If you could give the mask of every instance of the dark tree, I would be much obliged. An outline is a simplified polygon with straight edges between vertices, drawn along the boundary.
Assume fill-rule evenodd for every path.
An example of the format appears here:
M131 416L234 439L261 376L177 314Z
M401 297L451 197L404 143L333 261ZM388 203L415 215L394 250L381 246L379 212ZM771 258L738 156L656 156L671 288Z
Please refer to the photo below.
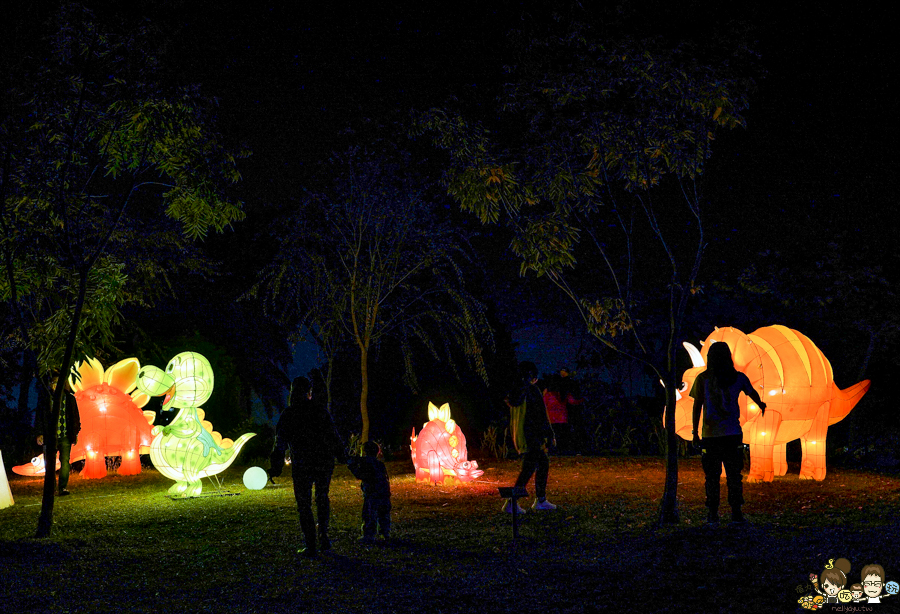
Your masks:
M178 221L188 239L202 238L211 226L220 232L244 215L239 204L223 198L225 185L239 180L234 158L213 131L214 107L193 88L168 88L160 77L154 31L146 24L100 25L86 8L65 4L51 25L52 31L23 72L26 78L13 83L4 95L16 103L4 109L0 157L3 161L1 215L6 299L16 313L22 343L33 353L35 369L54 380L52 409L43 423L45 458L56 457L56 427L66 379L76 351L109 336L128 293L121 247L126 238L166 217ZM47 471L37 536L51 534L55 472ZM23 309L27 296L51 308L41 312ZM148 278L159 271L152 261L143 260ZM178 250L184 240L173 237L167 244ZM83 329L82 322L95 322L95 328Z
M406 382L413 390L417 389L414 351L428 351L433 357L444 356L455 370L452 347L462 348L466 360L486 379L482 352L493 343L482 304L466 291L461 264L470 257L464 232L436 216L434 205L423 199L420 189L404 178L410 172L353 152L336 168L334 188L307 203L298 215L281 225L280 248L274 262L262 272L262 280L256 291L268 296L283 320L293 322L297 331L308 330L328 357L327 383L330 379L331 363L335 349L346 342L354 346L359 356L361 441L369 440L369 372L374 349L381 343L396 342L402 350Z
M505 223L515 232L510 249L521 258L521 273L543 277L570 299L593 336L609 348L642 362L666 387L667 472L660 516L661 522L677 522L677 448L674 427L675 392L678 385L676 351L689 298L699 291L700 266L706 245L702 178L717 130L742 126L751 82L749 66L753 56L746 49L673 45L659 39L611 38L577 22L556 35L521 36L518 54L499 104L499 127L495 133L445 109L434 109L417 117L416 133L432 135L434 143L452 154L445 174L449 192L463 210L473 212L484 223Z

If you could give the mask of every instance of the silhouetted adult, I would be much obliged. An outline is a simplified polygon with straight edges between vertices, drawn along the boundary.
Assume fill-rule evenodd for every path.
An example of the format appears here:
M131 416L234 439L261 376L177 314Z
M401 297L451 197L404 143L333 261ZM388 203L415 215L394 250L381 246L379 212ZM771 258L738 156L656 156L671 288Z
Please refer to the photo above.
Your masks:
M297 502L300 524L306 546L298 551L303 556L314 557L319 549L324 551L332 548L328 534L330 512L329 489L336 459L346 463L347 455L343 443L337 433L330 415L324 407L318 406L312 402L312 386L306 377L298 377L293 380L288 406L277 422L275 444L271 460L271 475L278 477L284 464L285 449L290 449L294 493ZM318 550L316 540L316 525L311 507L313 486L315 490L318 526Z
M76 444L81 427L80 416L76 400L74 396L69 390L65 390L60 412L60 419L58 425L58 446L61 465L58 486L58 496L65 496L70 494L67 487L71 468L70 459L72 445Z
M511 407L519 407L524 403L525 409L522 421L523 441L515 441L518 451L523 454L521 471L515 485L519 487L525 487L533 475L535 476L535 488L536 498L532 507L536 510L553 510L557 507L546 499L546 488L549 471L549 460L546 450L547 445L555 445L555 435L549 420L541 391L537 386L538 377L537 368L534 363L525 361L519 365L519 372L522 379L521 385L510 394L507 400ZM508 512L512 512L512 502L508 500L503 509Z
M72 445L76 444L81 427L80 416L76 400L72 393L67 388L64 392L57 425L57 447L60 465L57 496L68 496L70 492L67 487L69 481L71 466L70 459ZM39 402L44 402L45 415L49 415L50 411L49 405L53 399L41 392L39 396ZM42 446L45 460L53 456L43 445L44 441L43 434L37 437L37 444Z
M694 398L693 413L693 445L702 449L702 464L705 475L706 505L708 509L707 522L713 524L719 521L718 512L720 497L720 476L724 465L728 490L728 502L732 509L732 523L745 523L741 508L744 501L742 494L743 445L738 400L741 391L753 400L764 414L766 406L752 386L747 376L734 368L730 349L725 342L717 342L710 346L707 357L707 369L698 375L689 394ZM702 440L698 433L698 429L701 412L703 416Z

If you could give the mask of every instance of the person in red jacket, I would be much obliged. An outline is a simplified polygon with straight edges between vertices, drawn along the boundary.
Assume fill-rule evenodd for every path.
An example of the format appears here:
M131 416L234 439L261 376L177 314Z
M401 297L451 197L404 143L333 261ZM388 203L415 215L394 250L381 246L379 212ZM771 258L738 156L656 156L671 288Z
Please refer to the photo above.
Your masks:
M554 375L548 378L546 387L543 393L543 398L547 411L548 418L556 435L558 446L558 451L562 454L581 454L581 405L583 401L575 395L575 390L567 369L563 368L558 375Z
M543 392L543 400L546 407L547 416L557 438L559 452L567 452L571 446L571 440L568 419L568 410L565 399L561 398L560 391L559 380L558 376L553 375L547 379L546 386Z

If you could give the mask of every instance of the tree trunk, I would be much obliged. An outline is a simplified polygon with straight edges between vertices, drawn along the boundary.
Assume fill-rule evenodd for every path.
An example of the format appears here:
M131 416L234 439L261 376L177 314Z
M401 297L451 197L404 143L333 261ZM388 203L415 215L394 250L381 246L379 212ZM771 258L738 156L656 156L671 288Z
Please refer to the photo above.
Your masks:
M333 370L334 360L333 354L327 358L327 368L325 377L326 399L326 408L330 415L331 414L332 402L332 391L331 387Z
M369 389L368 372L368 352L366 347L361 346L360 350L361 380L360 407L362 422L362 430L359 442L364 443L368 441L370 424L367 405Z
M675 331L673 325L667 348L667 372L665 385L666 403L665 411L666 433L666 474L664 491L660 509L660 524L671 524L678 523L680 519L677 503L678 465L675 414L675 405L676 367L674 347L675 343Z
M851 412L847 418L848 424L847 429L848 437L847 444L848 450L852 453L860 446L861 434L860 421L858 418L859 412ZM859 369L856 381L862 381L865 377L872 354L873 355L880 330L876 331L873 327L866 326L864 330L869 334L869 340L865 354Z
M53 396L53 402L50 414L44 425L44 447L45 475L41 509L35 538L49 537L52 531L54 499L56 487L56 473L55 468L57 449L57 431L61 406L66 379L71 365L86 293L88 275L88 271L84 270L80 272L79 289L69 334L62 363L60 367Z

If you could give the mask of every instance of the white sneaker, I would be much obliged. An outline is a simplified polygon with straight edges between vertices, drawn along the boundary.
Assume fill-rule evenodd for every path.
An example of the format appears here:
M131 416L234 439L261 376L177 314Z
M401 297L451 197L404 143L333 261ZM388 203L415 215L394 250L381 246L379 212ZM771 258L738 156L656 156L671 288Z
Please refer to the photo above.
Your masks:
M553 510L557 509L557 506L553 504L546 500L542 501L535 499L533 506L532 504L532 509L537 510Z
M503 512L507 513L512 514L513 512L512 500L507 499L502 509ZM517 510L516 510L518 514L524 514L527 512L516 503Z

